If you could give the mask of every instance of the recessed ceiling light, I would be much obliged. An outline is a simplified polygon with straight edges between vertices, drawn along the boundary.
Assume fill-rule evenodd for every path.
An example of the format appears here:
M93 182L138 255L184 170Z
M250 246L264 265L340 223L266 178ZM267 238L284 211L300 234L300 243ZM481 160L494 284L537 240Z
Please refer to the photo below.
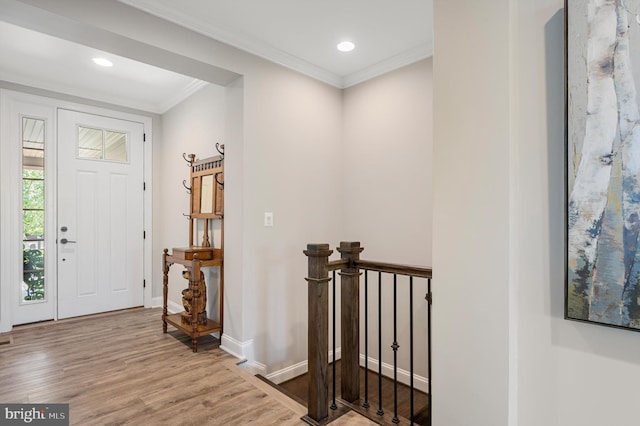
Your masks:
M342 52L347 52L351 51L355 48L355 44L353 42L349 41L343 41L337 45L337 49Z
M93 58L93 62L98 65L105 67L112 67L113 65L113 63L109 60L105 58L99 57L95 57L97 58Z

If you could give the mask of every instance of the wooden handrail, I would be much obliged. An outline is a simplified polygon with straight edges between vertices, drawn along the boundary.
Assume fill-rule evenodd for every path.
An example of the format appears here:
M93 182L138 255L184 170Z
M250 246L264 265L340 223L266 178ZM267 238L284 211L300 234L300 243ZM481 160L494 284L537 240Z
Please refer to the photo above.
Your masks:
M328 267L328 271L338 270L343 269L348 267L348 259L339 259L341 260L337 260L328 262L327 267Z
M432 268L427 268L423 267L390 263L364 260L359 260L355 263L357 267L363 269L397 274L425 278L432 278Z

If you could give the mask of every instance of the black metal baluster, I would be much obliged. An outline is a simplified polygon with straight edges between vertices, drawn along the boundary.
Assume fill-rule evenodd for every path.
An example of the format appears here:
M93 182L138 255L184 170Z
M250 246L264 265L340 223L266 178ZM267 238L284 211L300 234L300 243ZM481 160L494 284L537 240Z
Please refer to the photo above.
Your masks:
M394 274L393 279L393 339L393 343L391 347L394 353L394 366L393 364L394 372L394 416L392 419L392 423L399 423L399 419L397 415L397 351L399 347L397 340L397 274Z
M414 350L413 319L413 276L409 276L409 306L410 328L410 420L412 426L414 423Z
M382 305L381 278L382 274L380 271L378 274L378 342L378 361L379 365L378 380L378 396L379 406L376 414L381 416L385 413L382 407Z
M429 417L428 422L428 426L432 426L432 384L431 386L432 378L431 347L431 305L433 300L431 290L431 280L432 279L428 278L427 283L427 322L428 320L427 329L427 341L428 347L427 351L428 361L427 369L428 379L428 401L429 405L428 409Z
M330 407L333 411L337 409L336 400L336 273L335 269L332 273L333 283L333 293L332 297L333 309L332 315L333 319L332 330L332 338L333 352L332 356L333 360L332 365L332 388L333 396L332 403Z
M364 278L365 282L364 299L365 334L364 338L365 348L364 352L365 356L365 393L363 407L368 409L370 406L368 400L368 270L365 270Z

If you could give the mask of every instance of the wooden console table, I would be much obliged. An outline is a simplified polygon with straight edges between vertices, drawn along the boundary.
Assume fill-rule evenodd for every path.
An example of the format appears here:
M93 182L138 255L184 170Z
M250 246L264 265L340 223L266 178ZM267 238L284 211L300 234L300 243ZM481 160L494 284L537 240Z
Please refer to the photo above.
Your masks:
M186 248L174 248L171 255L165 247L163 254L163 332L167 334L167 323L191 337L193 352L197 352L198 337L219 332L221 339L223 331L223 314L224 276L222 250L209 247L188 247ZM169 315L168 310L168 276L170 267L175 263L183 265L190 272L188 287L191 293L191 314L183 312ZM202 310L206 310L204 299L206 298L206 286L204 295L200 289L204 282L201 278L201 269L207 267L220 267L219 300L219 322L206 318L199 320L196 315Z

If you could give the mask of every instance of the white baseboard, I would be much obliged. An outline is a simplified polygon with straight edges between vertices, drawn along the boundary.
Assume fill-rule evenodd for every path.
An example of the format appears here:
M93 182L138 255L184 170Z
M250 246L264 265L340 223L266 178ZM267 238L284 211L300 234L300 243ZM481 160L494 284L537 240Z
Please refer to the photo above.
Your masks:
M274 383L279 384L308 372L308 361L306 360L266 375L266 378ZM428 392L429 379L418 375L414 374L414 388L426 393ZM408 386L410 385L410 372L398 367L397 372L398 381ZM382 365L382 375L392 379L394 374L393 365L383 362ZM379 368L379 364L377 359L370 357L368 359L368 369L378 373ZM360 354L360 366L365 367L365 358L364 354ZM336 349L336 360L341 359L341 348ZM329 361L333 360L333 355L331 351L329 354Z
M184 311L184 307L180 304L170 300L168 300L167 309L170 314L173 314ZM163 308L163 297L161 296L152 298L151 307L154 308Z
M246 360L247 366L251 369L254 374L266 374L267 369L265 365L255 361L254 356L253 339L242 342L232 337L227 334L223 334L221 341L220 348L226 352L242 360Z
M221 341L220 348L232 355L240 359L247 359L245 356L245 348L253 344L252 340L245 342L241 342L231 337L227 334L223 334Z
M272 382L278 384L282 383L293 378L300 376L308 371L308 362L306 360L288 367L282 369L267 375L266 378Z
M249 367L254 374L259 374L263 376L267 375L266 374L267 368L265 364L260 363L256 361L248 361Z
M184 309L183 305L177 303L173 301L169 300L167 304L167 309L170 314L173 314L178 313L183 311Z
M299 376L307 372L308 370L308 361L306 360L293 365L271 373L266 376L267 379L274 383L279 384ZM336 360L341 359L341 348L336 348ZM333 351L329 351L328 358L330 362L333 360Z
M429 379L418 375L414 374L414 388L423 392L428 393L428 389ZM397 377L399 382L409 386L410 384L410 372L399 367L397 370ZM393 365L382 362L382 375L389 378L393 378L394 374ZM370 357L368 359L368 369L378 373L379 368L379 364L377 359ZM360 364L363 368L365 365L365 358L364 354L360 354Z

